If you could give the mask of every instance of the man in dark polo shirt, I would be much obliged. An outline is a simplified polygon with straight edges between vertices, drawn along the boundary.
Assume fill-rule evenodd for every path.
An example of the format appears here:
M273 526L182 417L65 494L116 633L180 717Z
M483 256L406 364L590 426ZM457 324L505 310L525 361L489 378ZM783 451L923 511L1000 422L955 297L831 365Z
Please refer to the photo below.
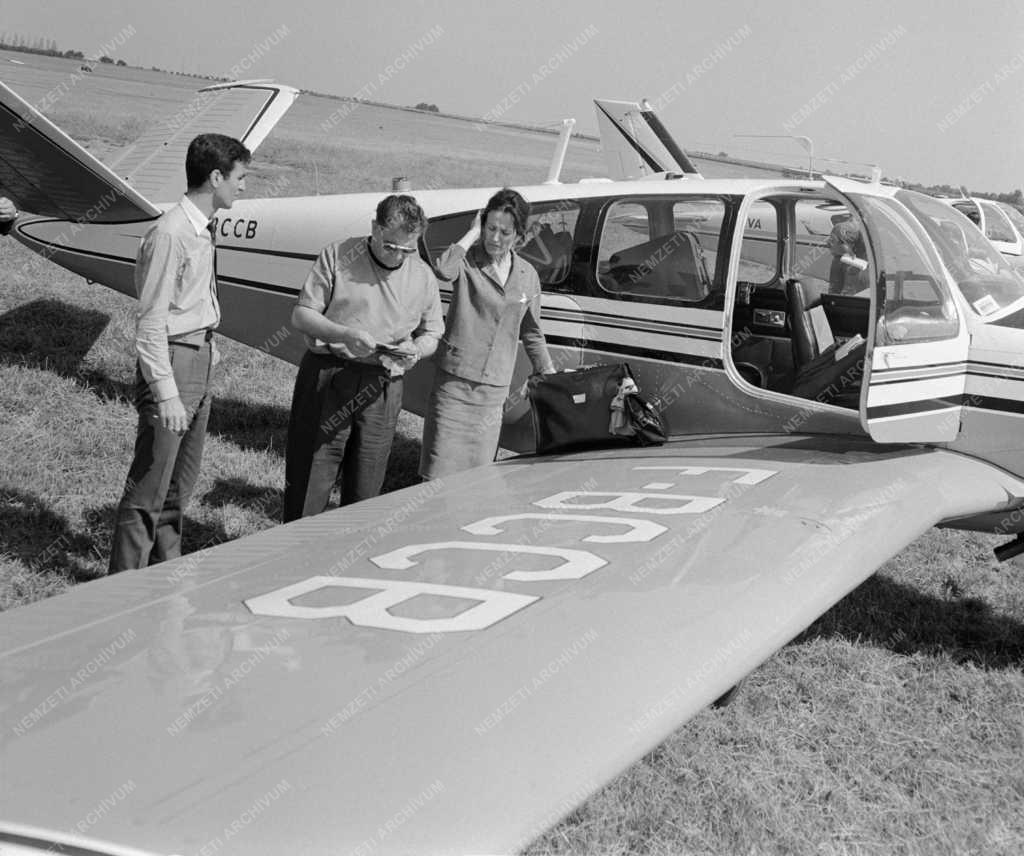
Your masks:
M423 210L411 196L391 195L379 202L369 238L355 238L333 243L322 249L300 293L292 315L292 326L305 335L308 350L300 364L293 397L286 450L286 481L283 512L285 522L325 511L332 487L341 475L341 505L378 495L382 486L402 400L403 374L419 360L433 355L444 328L437 281L431 269L418 255L417 242L428 224Z

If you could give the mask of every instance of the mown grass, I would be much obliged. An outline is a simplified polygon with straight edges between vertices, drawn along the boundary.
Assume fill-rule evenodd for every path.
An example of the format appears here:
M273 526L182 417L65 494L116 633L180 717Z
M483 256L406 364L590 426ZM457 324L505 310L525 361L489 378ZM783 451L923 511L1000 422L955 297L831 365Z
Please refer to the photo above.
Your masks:
M997 565L990 553L995 537L934 530L907 549L754 673L728 708L707 710L533 844L530 854L1003 854L1024 853L1024 577L1018 564ZM132 301L62 271L7 240L0 244L0 607L8 608L54 594L105 569L114 510L131 454L135 415L130 403ZM259 531L279 520L283 445L294 369L254 350L224 341L225 365L197 494L188 511L185 550ZM286 176L290 194L388 188L391 175L451 176L451 184L535 181L532 148L513 158L505 151L464 161L449 152L444 158L410 138L375 152L369 136L357 145L346 140L356 132L325 134L314 124L338 104L312 105L258 154L249 194L259 197L261 184ZM100 121L70 110L54 118L100 153L126 141L136 128L129 108ZM414 481L421 422L407 413L401 423L386 489ZM571 167L586 172L588 154ZM459 127L451 139L462 140L469 131Z

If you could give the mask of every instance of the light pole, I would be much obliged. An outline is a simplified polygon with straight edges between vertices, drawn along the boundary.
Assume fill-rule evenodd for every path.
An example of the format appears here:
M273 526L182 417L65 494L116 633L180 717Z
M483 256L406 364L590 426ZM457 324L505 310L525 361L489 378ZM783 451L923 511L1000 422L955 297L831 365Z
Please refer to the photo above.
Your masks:
M733 137L750 138L762 138L793 139L800 143L800 144L808 154L808 178L813 178L814 145L812 139L807 136L801 135L759 134L734 134Z

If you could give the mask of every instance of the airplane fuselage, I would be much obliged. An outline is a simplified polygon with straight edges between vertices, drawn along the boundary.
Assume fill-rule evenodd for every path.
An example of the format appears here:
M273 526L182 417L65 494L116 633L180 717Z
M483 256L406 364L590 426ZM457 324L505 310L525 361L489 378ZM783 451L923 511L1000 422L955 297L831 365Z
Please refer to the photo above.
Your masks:
M974 294L974 309L932 251L900 249L885 232L895 221L907 236L922 227L888 190L853 201L829 183L796 181L676 180L559 184L520 188L533 207L530 230L521 253L536 266L543 282L543 325L557 368L628 360L645 396L656 402L673 434L758 433L839 434L887 442L939 444L976 455L1018 474L1024 473L1024 447L1015 439L1024 406L1024 373L1014 368L1015 355L1024 351L1024 334L1014 322L1024 287L991 303ZM218 277L225 335L295 363L305 344L288 323L294 299L320 249L329 242L368 233L379 193L243 200L217 214ZM105 224L72 223L50 218L22 218L15 232L19 241L80 275L134 296L133 269L139 242L152 221ZM795 355L794 312L787 296L787 281L799 279L821 305L835 344L822 344L823 352L862 340L858 370L831 379L827 393L802 390L799 380L806 368ZM416 195L431 221L420 250L429 261L462 235L495 188L419 191ZM835 212L861 219L868 246L862 292L833 295L834 262L824 243ZM518 394L530 367L521 353L501 444L519 452L533 448L529 410ZM419 366L406 385L406 408L421 414L433 369ZM890 292L897 284L901 294L922 291L896 310Z

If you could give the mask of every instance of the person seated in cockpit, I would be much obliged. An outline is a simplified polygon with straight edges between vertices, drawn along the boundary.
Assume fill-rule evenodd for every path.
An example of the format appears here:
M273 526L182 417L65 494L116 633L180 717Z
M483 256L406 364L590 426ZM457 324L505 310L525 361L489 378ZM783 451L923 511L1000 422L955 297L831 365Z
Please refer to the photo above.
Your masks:
M856 294L868 287L866 248L859 226L851 220L843 220L835 224L827 240L827 245L833 257L830 269L828 290L830 294Z

